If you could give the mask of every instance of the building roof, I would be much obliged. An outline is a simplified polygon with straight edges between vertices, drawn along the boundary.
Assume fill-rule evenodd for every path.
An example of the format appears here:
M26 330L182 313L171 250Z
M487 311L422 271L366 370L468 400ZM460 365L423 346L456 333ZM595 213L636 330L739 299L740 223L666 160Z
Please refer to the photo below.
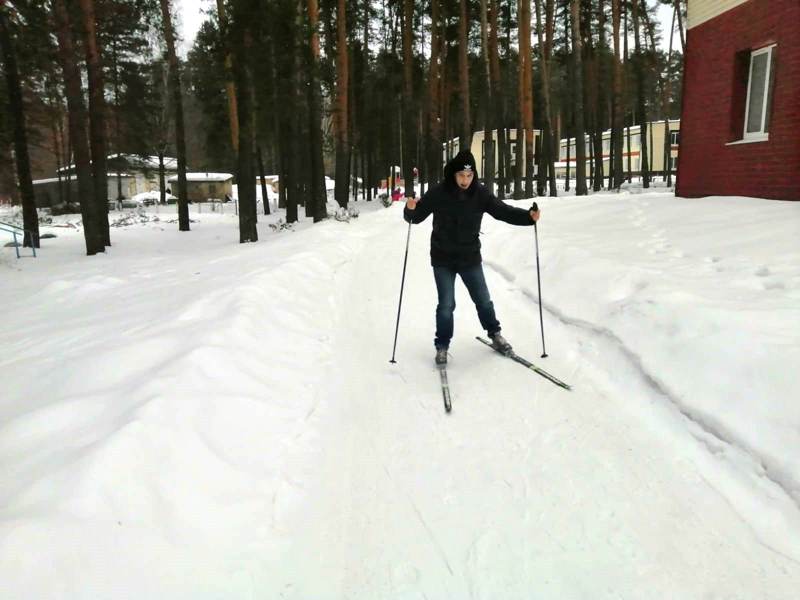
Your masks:
M149 169L159 169L159 156L148 156L133 154L112 154L107 157L107 160L113 159L121 156L123 158L132 166L140 166ZM169 157L164 156L164 168L167 170L177 170L178 168L177 158Z
M159 160L158 156L148 156L132 154L124 154L117 153L106 156L107 161L122 157L131 168L140 168L144 170L157 170L159 167ZM176 171L178 167L176 158L164 156L164 169L170 171ZM59 172L64 172L75 169L75 165L73 164L58 169Z
M233 179L233 175L228 173L222 173L200 172L191 173L187 172L186 174L187 180L193 182L225 182ZM178 178L178 175L173 175L168 178L168 182L177 182Z
M50 178L34 180L32 182L33 185L39 184L43 184L59 182L59 178ZM135 178L135 175L126 173L120 173L119 176L121 178ZM107 173L107 178L115 178L119 175L116 173ZM76 176L70 177L70 181L77 181ZM62 175L60 181L66 182L66 177Z

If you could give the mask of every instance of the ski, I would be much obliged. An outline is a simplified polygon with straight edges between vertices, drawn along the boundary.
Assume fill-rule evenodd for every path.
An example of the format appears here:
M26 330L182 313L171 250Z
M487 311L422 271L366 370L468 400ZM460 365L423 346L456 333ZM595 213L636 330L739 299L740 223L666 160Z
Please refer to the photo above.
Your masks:
M551 382L567 390L571 390L571 387L566 383L525 359L517 354L512 350L508 352L503 352L495 347L487 340L476 335L476 339L477 339L498 353L509 358L522 365L525 366Z
M441 385L445 409L448 414L451 410L451 402L446 366L441 364L438 368L439 369Z

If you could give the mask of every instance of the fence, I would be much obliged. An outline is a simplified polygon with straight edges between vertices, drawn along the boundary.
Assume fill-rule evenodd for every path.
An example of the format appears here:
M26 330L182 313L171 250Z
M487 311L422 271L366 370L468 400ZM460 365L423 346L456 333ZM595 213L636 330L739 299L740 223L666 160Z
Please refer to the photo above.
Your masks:
M19 250L20 244L17 238L21 235L24 240L24 235L26 232L31 234L31 238L33 233L10 223L0 222L0 230L12 234L14 238L14 246L17 259L21 257ZM36 248L32 244L31 248L33 257L36 257Z

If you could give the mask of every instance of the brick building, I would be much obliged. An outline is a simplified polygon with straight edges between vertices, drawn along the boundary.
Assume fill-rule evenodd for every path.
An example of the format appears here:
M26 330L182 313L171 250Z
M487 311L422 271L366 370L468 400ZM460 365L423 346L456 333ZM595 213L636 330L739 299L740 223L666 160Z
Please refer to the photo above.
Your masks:
M688 0L688 25L681 124L682 129L676 192L679 196L736 195L800 201L800 2L796 0Z

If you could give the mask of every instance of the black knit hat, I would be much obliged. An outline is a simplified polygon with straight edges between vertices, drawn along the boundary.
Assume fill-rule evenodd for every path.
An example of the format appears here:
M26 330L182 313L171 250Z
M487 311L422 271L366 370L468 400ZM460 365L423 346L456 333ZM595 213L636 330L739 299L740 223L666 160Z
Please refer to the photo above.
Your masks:
M450 161L447 164L444 171L445 179L455 183L455 174L460 171L472 171L475 175L475 180L477 180L478 176L476 161L472 153L467 150L462 150Z

